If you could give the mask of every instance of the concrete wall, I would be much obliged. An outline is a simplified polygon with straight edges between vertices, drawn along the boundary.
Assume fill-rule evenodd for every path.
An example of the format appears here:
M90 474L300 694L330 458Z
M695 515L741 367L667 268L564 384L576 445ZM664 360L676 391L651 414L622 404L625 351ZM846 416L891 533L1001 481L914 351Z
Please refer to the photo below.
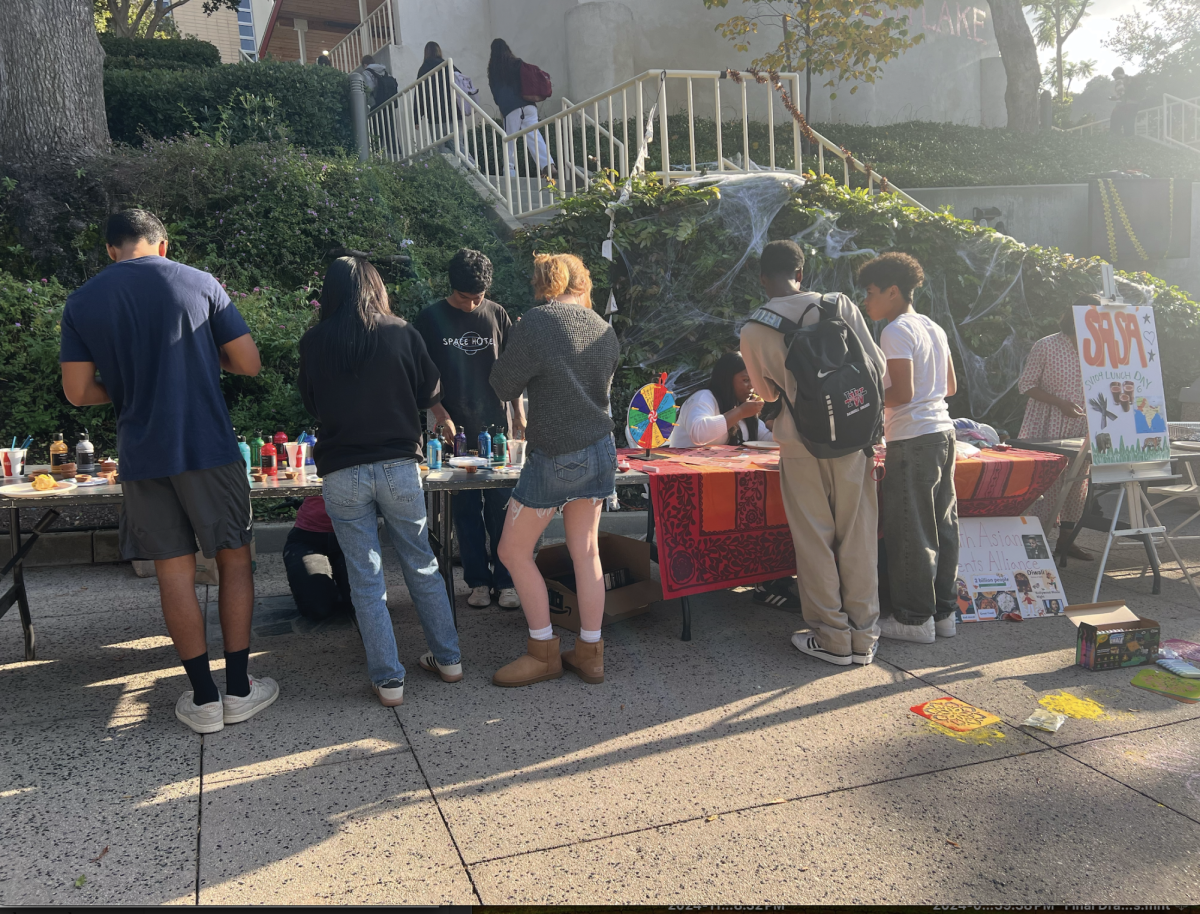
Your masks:
M1000 208L1006 234L1024 243L1055 247L1064 252L1082 256L1091 256L1088 216L1088 186L1084 184L1064 185L1004 186L906 189L912 196L931 209L947 207L959 218L972 219L974 209ZM1193 297L1200 298L1200 184L1193 184L1192 215L1192 254L1190 258L1159 261L1150 266L1149 272L1190 292Z

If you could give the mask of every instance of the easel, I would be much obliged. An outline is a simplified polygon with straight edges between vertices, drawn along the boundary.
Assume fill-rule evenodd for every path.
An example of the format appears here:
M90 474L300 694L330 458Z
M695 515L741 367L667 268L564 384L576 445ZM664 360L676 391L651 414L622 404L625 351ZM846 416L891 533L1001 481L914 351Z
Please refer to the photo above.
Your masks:
M1088 507L1096 501L1096 495L1091 486L1120 487L1112 520L1107 531L1106 543L1100 560L1091 602L1097 602L1108 556L1117 537L1137 537L1142 540L1154 577L1153 594L1161 593L1160 562L1153 538L1161 535L1188 583L1200 599L1200 591L1142 487L1143 483L1169 484L1182 478L1177 474L1172 474L1170 460L1132 464L1091 465L1084 470L1090 450L1090 441L1086 438L1072 461L1056 502L1054 517L1059 516L1072 488L1085 478L1090 478ZM1065 552L1074 542L1082 523L1082 518L1069 535L1058 543L1057 552L1065 562ZM1127 507L1129 518L1127 527L1118 529L1122 505Z

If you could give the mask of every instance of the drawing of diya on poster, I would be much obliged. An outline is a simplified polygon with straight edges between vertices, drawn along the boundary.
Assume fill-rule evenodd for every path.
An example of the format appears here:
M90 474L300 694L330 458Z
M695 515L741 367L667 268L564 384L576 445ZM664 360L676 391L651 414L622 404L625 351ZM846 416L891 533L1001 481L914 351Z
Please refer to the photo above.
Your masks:
M1159 349L1153 308L1103 300L1100 306L1075 306L1074 312L1093 464L1122 464L1169 460L1170 452Z

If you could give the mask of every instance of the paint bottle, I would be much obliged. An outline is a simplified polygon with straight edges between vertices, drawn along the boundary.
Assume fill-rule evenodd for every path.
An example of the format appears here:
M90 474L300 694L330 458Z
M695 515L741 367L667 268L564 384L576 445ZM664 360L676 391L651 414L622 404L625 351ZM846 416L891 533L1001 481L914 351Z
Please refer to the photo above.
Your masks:
M430 434L426 449L427 464L430 470L442 469L442 450L441 443L438 436L438 427L435 426L434 431Z
M483 428L478 437L478 455L482 458L490 458L491 454L491 435L489 429Z
M304 442L307 446L306 453L306 466L315 466L315 460L313 456L313 450L316 444L316 439L314 429L308 428L304 435Z
M77 468L80 473L91 472L94 467L94 446L90 440L86 431L79 434L79 441L76 447L76 460Z
M251 450L246 440L246 436L237 436L238 448L246 467L246 471L249 478L252 465L251 458L252 460Z
M264 443L261 429L255 433L255 437L249 441L249 445L251 456L251 463L252 467L260 467L261 449Z
M454 457L466 456L467 450L467 441L465 432L460 426L454 438Z
M272 440L267 440L262 445L260 452L260 465L261 469L264 474L273 478L278 476L278 469L277 450Z
M53 439L49 447L50 461L53 473L60 467L64 466L70 462L69 453L69 449L64 441L62 432L58 432L54 434Z
M492 436L492 461L494 465L502 466L506 463L507 451L507 438L504 433L503 426Z
M278 426L273 438L273 443L276 449L277 461L277 467L283 469L289 468L289 462L286 449L284 446L289 440L283 426Z

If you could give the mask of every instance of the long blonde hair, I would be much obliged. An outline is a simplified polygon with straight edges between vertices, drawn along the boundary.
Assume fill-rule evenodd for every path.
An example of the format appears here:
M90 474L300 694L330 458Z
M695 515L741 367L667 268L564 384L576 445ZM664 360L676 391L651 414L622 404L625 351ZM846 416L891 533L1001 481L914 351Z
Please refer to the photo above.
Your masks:
M580 305L590 309L592 305L591 298L592 281L589 272L580 258L572 254L537 254L534 259L534 266L532 284L536 297L548 301L555 300L566 292L581 297Z

